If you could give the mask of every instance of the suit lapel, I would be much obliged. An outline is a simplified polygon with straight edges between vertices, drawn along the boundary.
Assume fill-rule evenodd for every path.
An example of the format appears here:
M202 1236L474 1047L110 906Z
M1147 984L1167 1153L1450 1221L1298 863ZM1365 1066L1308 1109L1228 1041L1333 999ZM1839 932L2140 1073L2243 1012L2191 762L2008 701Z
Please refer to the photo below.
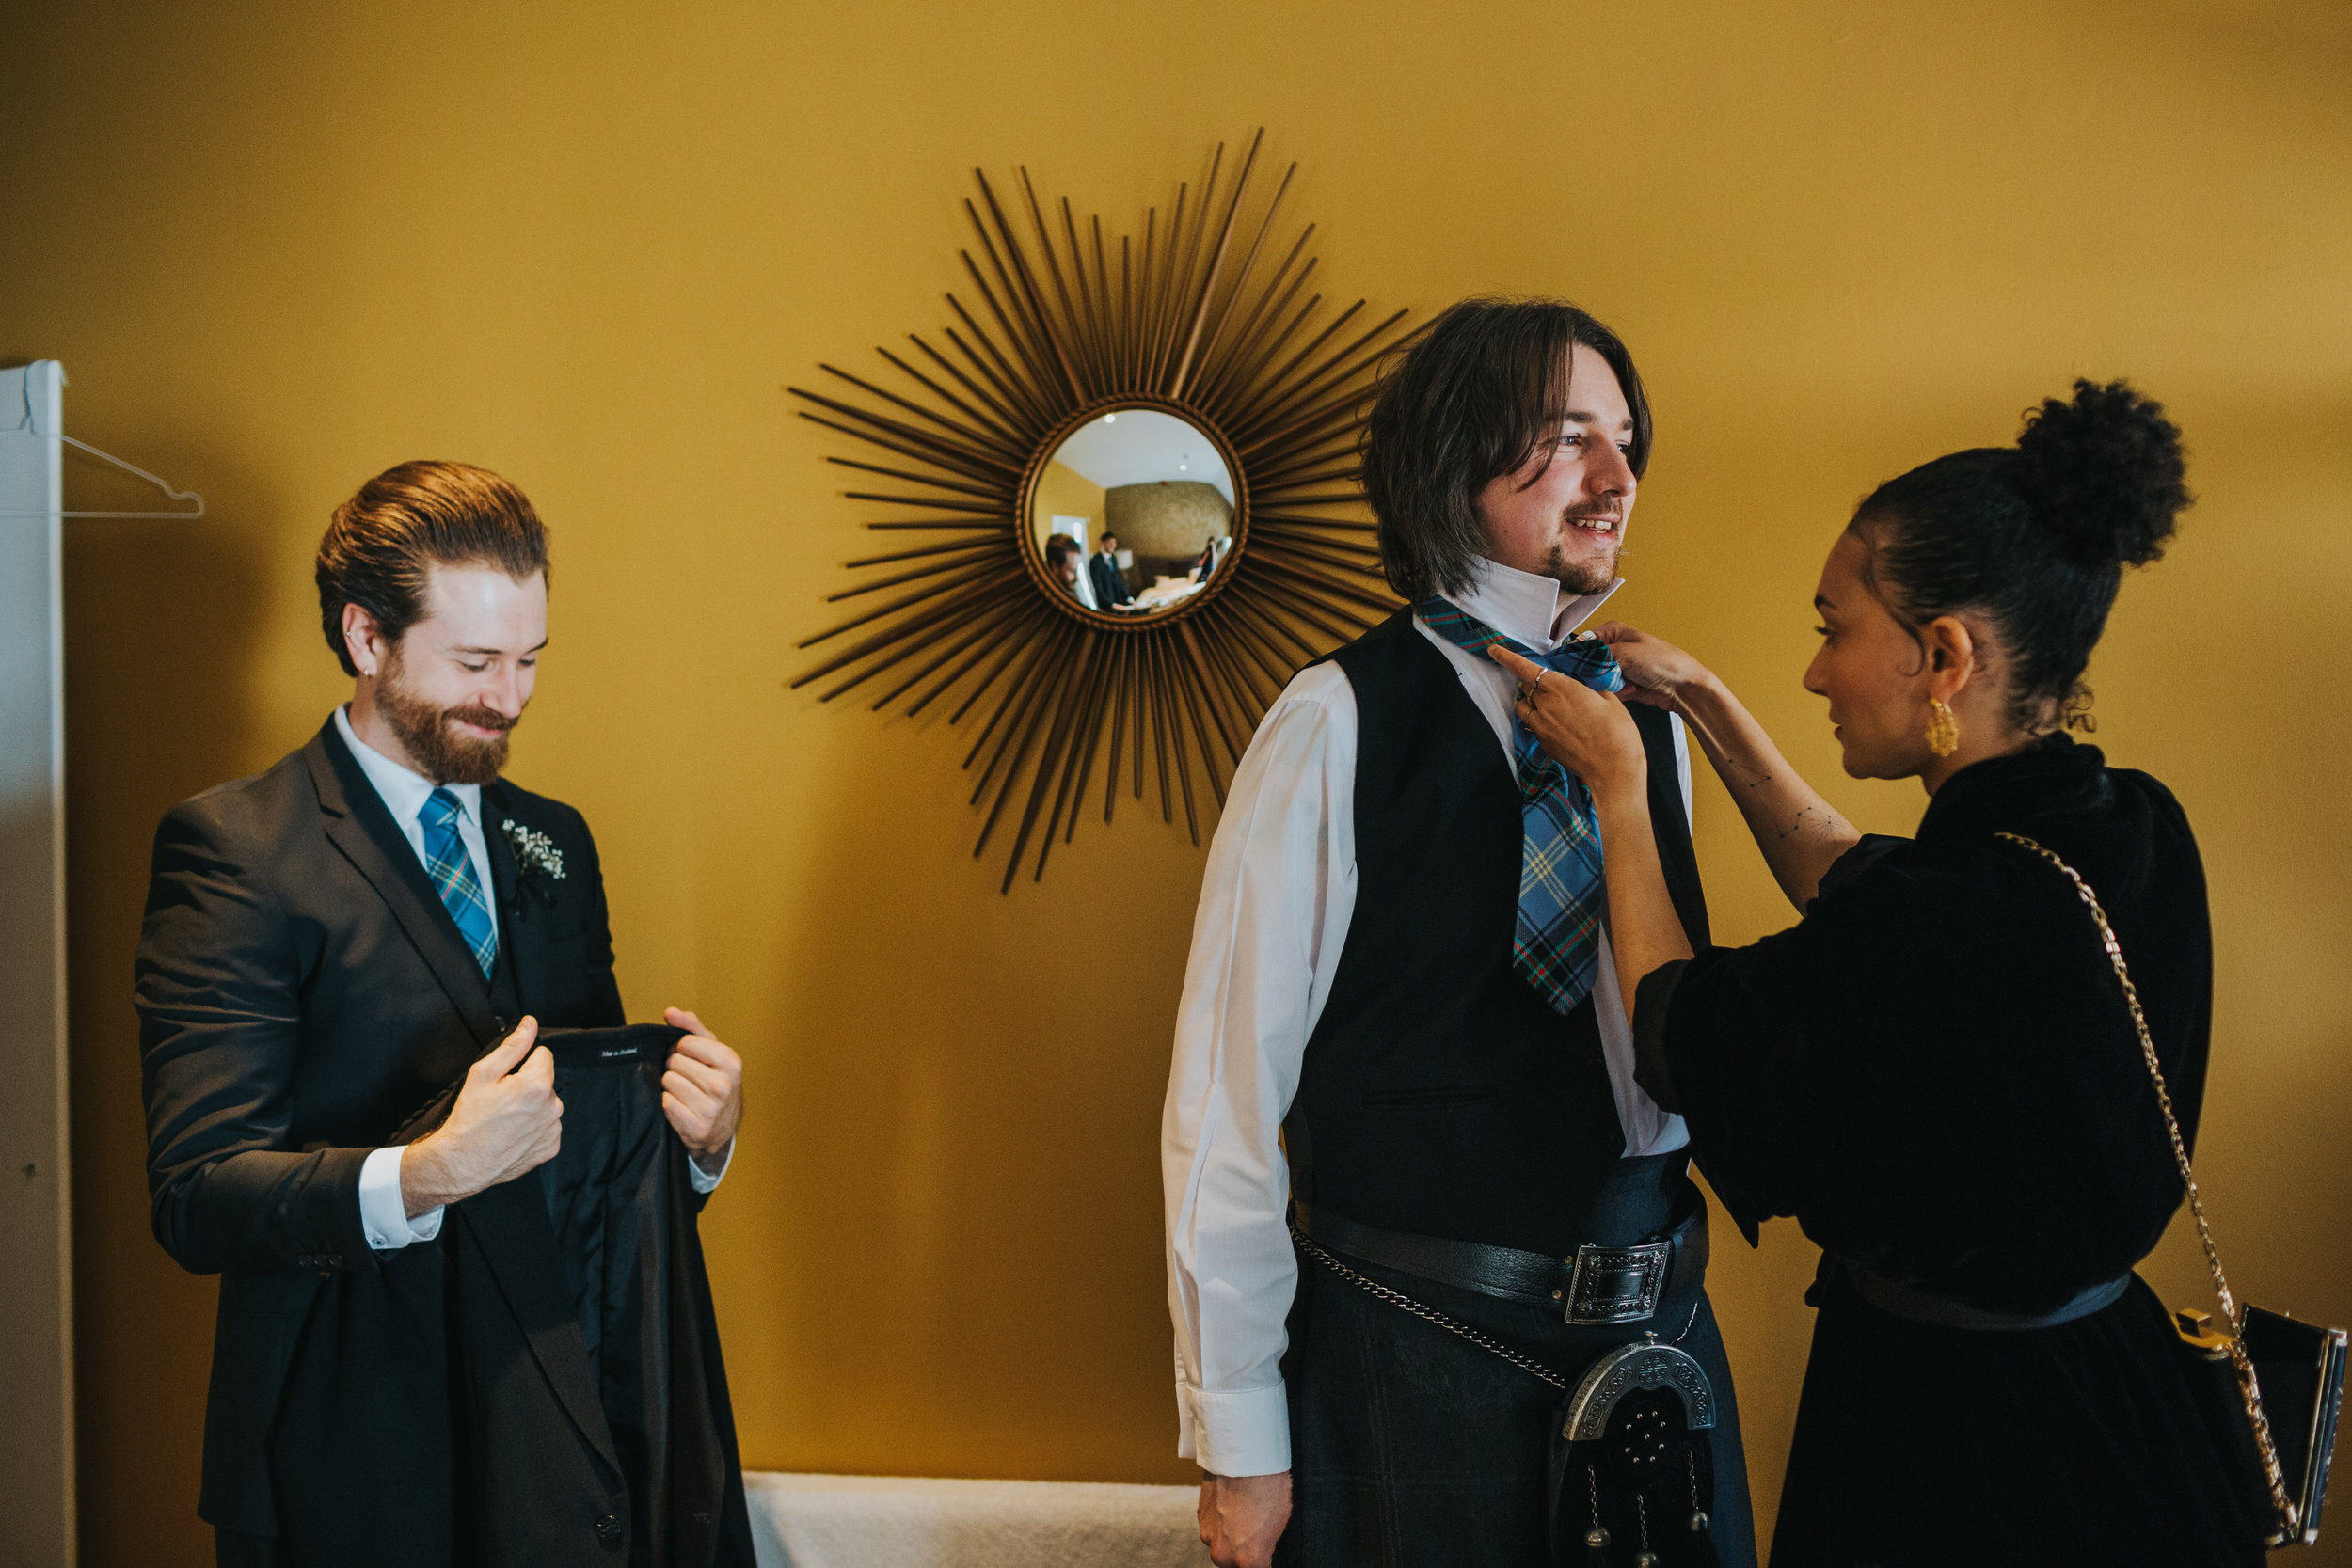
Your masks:
M485 784L481 795L484 831L500 930L501 961L506 964L524 1010L529 1012L533 966L525 953L524 932L537 927L528 920L520 899L518 864L503 825L512 816L511 804L500 784Z
M479 966L438 896L415 852L341 738L331 720L303 751L320 798L326 835L379 895L480 1043L487 1046L500 1033Z
M485 836L487 846L495 892L501 907L514 904L517 890L518 867L504 825L511 817L511 805L499 784L485 785L482 793Z

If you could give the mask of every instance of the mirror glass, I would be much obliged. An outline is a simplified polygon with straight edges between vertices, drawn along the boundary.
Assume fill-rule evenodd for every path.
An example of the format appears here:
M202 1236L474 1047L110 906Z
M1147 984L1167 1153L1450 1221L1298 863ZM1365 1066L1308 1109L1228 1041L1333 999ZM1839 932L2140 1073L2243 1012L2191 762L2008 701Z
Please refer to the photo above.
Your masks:
M1145 618L1168 612L1204 588L1226 566L1232 547L1235 488L1215 441L1188 420L1152 408L1129 408L1099 414L1064 439L1046 462L1031 495L1031 539L1051 581L1082 605L1109 614Z

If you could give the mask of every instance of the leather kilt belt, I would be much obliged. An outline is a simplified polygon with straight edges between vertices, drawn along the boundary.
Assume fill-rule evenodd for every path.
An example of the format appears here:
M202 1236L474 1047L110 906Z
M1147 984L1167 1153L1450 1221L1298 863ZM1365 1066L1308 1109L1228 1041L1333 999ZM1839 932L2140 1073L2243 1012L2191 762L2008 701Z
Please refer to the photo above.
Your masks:
M1335 1253L1483 1294L1560 1312L1567 1324L1584 1326L1620 1325L1649 1320L1663 1300L1703 1281L1709 1248L1706 1202L1692 1191L1692 1206L1665 1230L1627 1245L1580 1244L1572 1255L1555 1256L1496 1245L1377 1228L1343 1216L1323 1206L1294 1203L1294 1222L1302 1233Z

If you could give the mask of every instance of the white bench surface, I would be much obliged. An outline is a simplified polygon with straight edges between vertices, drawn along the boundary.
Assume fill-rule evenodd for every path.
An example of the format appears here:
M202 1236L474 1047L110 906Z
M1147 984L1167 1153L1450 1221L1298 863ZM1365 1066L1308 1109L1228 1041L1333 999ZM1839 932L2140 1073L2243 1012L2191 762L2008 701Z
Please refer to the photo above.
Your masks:
M1188 1486L897 1478L746 1471L747 1498L761 1568L1200 1568L1209 1560L1196 1532L1197 1488Z

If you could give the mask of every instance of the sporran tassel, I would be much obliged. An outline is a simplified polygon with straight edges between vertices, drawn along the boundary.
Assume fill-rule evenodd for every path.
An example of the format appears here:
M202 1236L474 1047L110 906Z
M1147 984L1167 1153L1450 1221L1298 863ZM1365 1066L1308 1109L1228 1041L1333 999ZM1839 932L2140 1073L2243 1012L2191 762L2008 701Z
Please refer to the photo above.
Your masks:
M1692 1568L1720 1568L1720 1560L1711 1537L1711 1520L1700 1504L1697 1483L1695 1454L1686 1450L1687 1472L1691 1511L1687 1521L1688 1545L1686 1560Z

